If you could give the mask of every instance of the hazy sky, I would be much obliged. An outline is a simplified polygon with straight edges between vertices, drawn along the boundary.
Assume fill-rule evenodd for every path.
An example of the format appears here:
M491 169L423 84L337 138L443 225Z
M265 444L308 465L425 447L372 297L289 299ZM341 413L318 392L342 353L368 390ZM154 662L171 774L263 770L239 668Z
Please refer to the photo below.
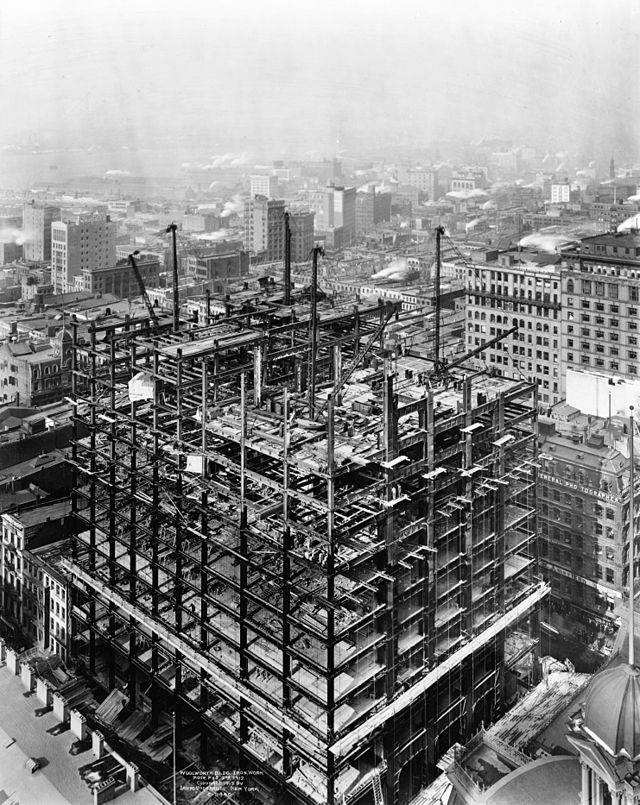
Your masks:
M203 155L264 145L273 157L292 148L331 151L338 131L347 151L361 143L422 143L437 137L475 138L491 134L535 141L550 136L572 147L634 149L640 125L640 3L636 0L420 0L288 0L23 0L0 3L1 146L30 134L50 144L108 142L134 149L162 144L184 154L199 150Z

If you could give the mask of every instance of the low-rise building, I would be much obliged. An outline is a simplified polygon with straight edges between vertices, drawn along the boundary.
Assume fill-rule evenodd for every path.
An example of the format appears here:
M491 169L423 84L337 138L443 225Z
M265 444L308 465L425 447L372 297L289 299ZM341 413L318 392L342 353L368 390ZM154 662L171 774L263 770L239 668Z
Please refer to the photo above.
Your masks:
M11 402L22 405L43 405L60 400L71 391L71 362L72 334L63 328L47 342L40 342L32 340L8 341L0 345L0 401Z
M249 274L249 257L246 251L238 251L223 253L216 251L214 253L194 255L190 255L188 259L187 270L188 275L194 277L196 282L204 282L209 283L210 290L216 293L224 293L230 283L237 282Z
M70 582L68 576L59 566L59 561L71 545L66 541L43 547L25 551L25 567L32 581L31 586L37 588L37 603L35 629L37 646L55 653L65 662L68 657L68 642L70 638L70 609L71 605Z
M184 216L183 221L183 230L187 232L214 232L221 228L221 220L218 214L214 212L199 212L197 213L189 213Z
M1 618L5 627L20 635L29 645L36 645L47 635L49 645L40 645L50 649L52 636L57 649L60 643L65 652L68 633L66 622L68 614L66 605L64 615L60 614L60 600L64 597L54 588L54 614L50 615L51 593L45 596L44 571L42 562L34 561L34 555L38 550L56 543L64 542L72 533L71 502L67 499L14 513L2 513L2 543L0 551L0 597L2 608ZM47 582L54 580L55 573L47 571ZM45 629L44 620L45 610L49 618ZM42 623L40 633L38 627Z
M101 294L112 294L123 299L135 297L140 295L140 288L129 259L121 259L114 266L106 267L91 267L84 269L78 280L78 289ZM157 257L143 254L135 259L138 271L146 288L158 286L161 265Z

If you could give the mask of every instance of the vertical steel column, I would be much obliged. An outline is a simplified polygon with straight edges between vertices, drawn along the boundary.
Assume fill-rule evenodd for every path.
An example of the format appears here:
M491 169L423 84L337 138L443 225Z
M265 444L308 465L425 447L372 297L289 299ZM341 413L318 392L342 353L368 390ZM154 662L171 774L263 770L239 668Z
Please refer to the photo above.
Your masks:
M289 212L284 212L284 219L285 252L284 267L284 290L283 303L287 306L291 304L291 239L290 216Z
M256 408L260 407L262 396L263 372L263 343L253 346L253 359L254 363L253 374L253 401Z
M71 510L74 518L78 511L78 499L79 495L77 490L79 478L77 466L78 462L78 455L77 442L79 434L78 429L77 399L78 393L78 360L77 356L78 342L77 332L78 326L76 322L72 322L73 340L71 386L71 398L77 403L72 418L72 429L71 458L73 465L73 477L74 481L72 490L71 503ZM75 561L77 557L77 539L72 539L72 557Z
M629 615L628 638L628 661L630 666L635 666L635 608L634 604L635 584L635 497L634 436L635 426L633 414L634 407L630 405L629 428L630 481L629 508L629 548L628 563L629 585Z
M159 381L159 358L157 347L154 346L153 358L154 398L152 407L153 425L153 455L152 478L152 507L151 528L152 532L151 547L151 616L156 620L159 616L159 566L158 553L159 531L162 526L160 519L160 453ZM152 703L152 725L154 729L158 726L161 710L160 699L157 680L158 670L159 639L156 633L152 633L151 677L152 681L151 695Z
M182 633L183 619L183 582L182 578L183 550L182 538L183 534L182 518L183 514L183 490L182 469L178 460L176 483L176 511L174 516L175 552L175 629L178 634ZM176 664L174 686L175 740L176 751L181 744L182 738L182 712L183 708L180 696L182 692L182 654L176 650L175 655ZM177 365L176 384L177 441L179 451L183 449L182 433L183 411L182 393L183 389L183 357L181 349L177 349L176 354Z
M201 492L201 512L200 529L202 535L200 545L200 621L199 638L200 650L206 655L209 649L208 631L207 626L209 618L208 597L209 591L207 567L208 563L208 490L204 487ZM208 366L206 356L202 360L201 411L201 448L203 456L203 463L202 474L203 480L208 477L207 458L207 433L206 429L208 418ZM200 708L202 713L206 713L209 706L209 692L205 682L207 676L205 671L201 668L200 675ZM207 730L201 719L200 726L200 760L206 766L208 759Z
M284 712L288 711L292 703L292 693L290 685L291 671L291 628L290 623L291 601L291 558L290 553L293 547L291 531L289 523L289 402L288 389L284 387L282 407L283 415L283 563L282 586L283 594L282 617L282 707ZM286 778L292 776L290 740L294 737L283 725L282 731L283 771Z
M440 325L441 303L441 238L445 231L441 225L436 228L436 250L435 273L435 309L434 332L434 369L438 370L441 365L440 350Z
M249 678L249 672L247 652L247 630L246 623L248 604L246 595L248 580L248 546L245 475L246 465L246 374L243 370L241 377L241 396L240 453L240 514L239 529L241 562L240 567L240 587L239 628L240 677L243 682L247 682ZM245 711L250 703L242 696L240 702L240 740L242 744L246 743L249 737L248 724ZM241 751L241 762L245 761L245 754Z
M386 639L385 644L385 689L387 700L392 701L396 693L396 671L395 664L398 652L398 632L399 628L396 602L398 594L395 530L395 510L390 506L386 511L384 521L385 557L385 570L386 578L381 582L384 590ZM383 416L383 428L385 461L391 461L398 455L396 403L394 392L394 376L391 372L389 358L384 357ZM395 749L393 738L393 721L387 725L383 734L383 742L388 764L385 776L385 787L388 792L394 791L396 770ZM389 503L393 498L393 468L385 468L384 473L385 477L384 498Z
M311 295L310 336L311 349L310 360L309 383L309 410L310 418L313 418L315 413L315 395L317 354L317 339L318 335L317 316L317 294L318 272L318 257L323 251L321 247L315 246L312 252L312 272Z
M329 604L327 608L327 718L328 740L331 744L335 737L335 609L334 605L335 593L335 554L337 547L334 542L335 512L335 484L334 477L335 463L334 459L335 435L334 401L329 396L327 411L327 504L328 508L327 519L327 588L326 593ZM335 757L331 751L327 751L327 805L335 805Z
M173 264L172 278L173 296L173 332L177 333L179 329L179 314L178 279L177 240L176 239L177 226L174 222L167 227L166 232L171 232L172 240Z
M96 411L97 399L96 368L97 370L96 336L95 327L90 325L90 375L88 387L90 402L90 453L89 468L90 472L89 513L90 526L89 531L89 573L96 574L96 485L95 480L97 467L96 462L96 439L97 417ZM89 670L91 674L95 674L96 632L96 607L95 594L91 594L89 609L90 628L89 633Z
M129 572L129 602L135 605L138 597L137 580L137 505L135 497L138 485L137 468L138 451L137 440L136 402L131 400L130 407L130 509ZM136 669L134 661L136 650L136 633L134 617L129 617L129 693L131 706L135 707L136 691ZM130 353L131 374L134 375L136 366L136 351L135 342L131 342ZM111 536L111 541L115 540L115 536Z
M119 508L116 501L117 475L116 465L118 457L117 450L115 421L111 421L109 428L110 432L110 459L108 476L109 482L109 574L110 584L115 587L117 562L116 557L116 541L115 537L118 527L116 517L116 512ZM109 392L110 410L110 416L113 420L115 413L115 387L116 383L115 368L115 341L112 337L110 341L110 388ZM121 532L125 529L120 526Z

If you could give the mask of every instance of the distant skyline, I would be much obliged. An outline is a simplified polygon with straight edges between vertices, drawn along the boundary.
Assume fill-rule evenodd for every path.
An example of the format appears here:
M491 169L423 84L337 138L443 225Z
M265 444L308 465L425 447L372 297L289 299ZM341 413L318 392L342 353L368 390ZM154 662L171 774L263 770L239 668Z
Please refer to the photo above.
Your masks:
M393 4L369 0L284 2L239 0L230 4L190 0L172 4L164 0L92 0L87 4L76 0L29 0L0 4L0 63L3 75L0 98L4 112L0 146L40 141L51 147L97 144L137 152L156 147L167 149L172 159L211 158L226 150L268 153L273 158L314 150L330 157L339 146L348 153L388 145L424 145L440 138L470 140L493 134L542 147L552 143L593 155L614 152L633 159L638 157L640 74L640 9L636 0L613 0L606 4L589 0L539 0L529 5L503 0L450 0L401 0Z

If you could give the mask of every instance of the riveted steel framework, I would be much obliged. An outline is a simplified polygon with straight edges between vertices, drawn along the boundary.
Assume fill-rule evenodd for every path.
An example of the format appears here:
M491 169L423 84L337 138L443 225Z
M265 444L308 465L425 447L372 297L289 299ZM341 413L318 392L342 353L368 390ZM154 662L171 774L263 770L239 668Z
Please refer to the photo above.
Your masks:
M325 803L404 802L433 774L438 756L499 713L520 679L535 673L539 603L548 590L537 578L535 511L537 385L481 375L453 377L433 388L428 365L386 345L380 324L392 311L382 305L320 310L314 326L304 309L261 304L178 334L143 319L91 330L89 342L75 344L74 377L77 416L90 435L75 442L72 459L77 471L75 513L84 526L67 565L76 585L74 644L91 671L111 686L126 683L132 705L151 712L153 726L161 727L165 712L175 710L178 745L198 734L201 763L210 762L211 740L224 742L241 768L259 770L256 801ZM368 359L354 366L365 347Z

